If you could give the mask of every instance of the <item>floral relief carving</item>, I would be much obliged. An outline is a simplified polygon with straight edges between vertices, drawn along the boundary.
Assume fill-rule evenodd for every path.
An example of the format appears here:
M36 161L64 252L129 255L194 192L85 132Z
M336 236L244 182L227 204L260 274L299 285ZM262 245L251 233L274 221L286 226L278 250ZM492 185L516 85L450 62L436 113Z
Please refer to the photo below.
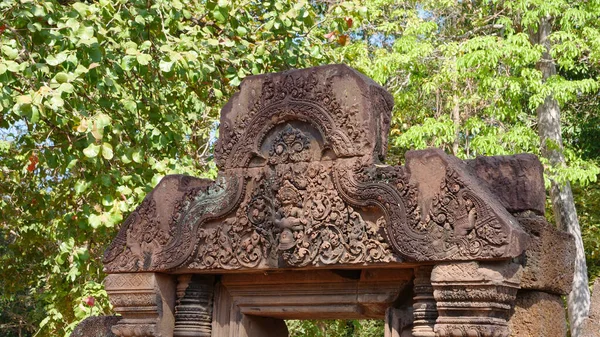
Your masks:
M330 66L250 78L242 84L242 89L223 110L215 155L221 169L216 182L181 176L167 176L127 219L117 237L105 253L105 267L108 272L141 271L170 271L180 269L229 269L327 266L412 261L436 261L510 258L522 253L528 237L512 217L468 171L464 163L437 150L414 151L407 154L407 165L391 166L378 164L385 151L392 104L391 94L356 72L344 66Z
M202 243L190 268L220 268L229 269L263 267L292 266L298 267L323 265L397 261L398 257L393 254L385 239L383 231L383 217L374 222L364 220L360 213L345 203L334 189L331 174L331 167L318 163L287 164L279 165L272 170L267 169L251 183L257 188L250 192L247 200L240 205L235 217L228 218L219 227L201 229L199 237ZM279 258L283 261L284 265L280 265Z
M305 122L318 124L322 127L328 142L340 156L350 156L358 154L359 149L370 146L373 142L365 131L358 103L345 105L337 97L334 87L334 83L337 79L335 74L327 76L314 71L309 71L290 73L284 76L267 76L261 86L261 94L256 98L247 112L238 115L232 120L223 119L221 129L222 135L215 148L215 153L218 160L226 168L246 162L243 158L252 152L255 138L260 139L273 125L273 119L277 116L282 119L295 119L302 116ZM378 104L378 108L385 109L386 108ZM279 109L285 107L284 112Z
M500 223L496 215L492 214L484 201L468 188L468 185L454 168L448 165L444 178L431 201L431 207L423 207L417 188L410 180L410 174L402 167L386 167L374 169L355 161L353 165L339 165L337 183L350 204L357 205L376 204L385 209L387 217L386 221L389 238L396 251L406 258L424 261L429 260L487 258L503 256L509 243L509 237L505 227Z
M269 164L276 164L290 162L295 162L308 161L311 159L311 155L308 151L310 148L310 144L309 137L297 129L288 124L277 136L274 140L269 151Z

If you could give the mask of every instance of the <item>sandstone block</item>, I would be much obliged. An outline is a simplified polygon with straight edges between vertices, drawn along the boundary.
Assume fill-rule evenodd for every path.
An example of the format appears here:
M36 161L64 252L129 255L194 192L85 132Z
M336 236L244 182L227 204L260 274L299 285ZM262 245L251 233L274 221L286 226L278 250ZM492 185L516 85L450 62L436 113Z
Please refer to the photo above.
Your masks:
M542 216L533 216L531 217L520 217L519 221L525 230L531 237L530 245L523 256L524 268L521 283L522 289L537 290L562 295L566 295L571 291L574 268L575 246L573 237L569 234L561 231L552 226Z
M475 175L487 183L490 189L498 198L502 204L509 212L514 213L526 211L532 211L539 215L543 215L545 211L545 201L546 197L543 176L543 168L537 156L530 154L517 154L519 155L507 156L476 157L476 159L467 161L468 166L472 169Z
M582 337L600 337L600 279L596 279L593 287L592 294L591 302L590 311L588 318L584 321Z
M562 300L559 295L544 293L545 292L520 290L517 294L515 305L508 323L512 337L565 337L567 333L566 315Z
M434 267L431 277L431 281L439 315L434 326L435 336L444 337L458 337L471 336L486 337L509 336L509 328L507 321L517 293L522 268L519 264L508 261L501 261L497 262L468 262L439 264Z

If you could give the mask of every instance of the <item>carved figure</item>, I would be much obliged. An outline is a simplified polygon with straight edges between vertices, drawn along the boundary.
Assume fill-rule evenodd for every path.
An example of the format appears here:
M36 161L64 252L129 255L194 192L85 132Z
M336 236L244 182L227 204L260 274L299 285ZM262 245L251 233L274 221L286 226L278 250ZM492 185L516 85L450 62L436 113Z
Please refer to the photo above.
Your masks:
M540 242L557 236L547 231L538 239L540 231L519 212L533 211L541 218L545 195L540 171L533 184L541 197L520 196L522 202L514 203L490 192L494 177L510 174L511 170L491 170L479 159L471 165L435 149L407 152L405 166L383 165L393 103L392 96L372 80L341 64L281 73L248 77L223 109L215 155L220 172L215 182L184 176L166 176L125 221L118 235L106 251L104 259L109 296L125 319L112 329L119 336L167 336L174 325L175 336L211 336L213 326L210 315L229 313L244 321L253 315L268 316L252 295L260 285L252 284L248 290L215 288L216 278L191 274L240 274L262 270L266 279L271 270L336 269L330 276L330 295L337 298L336 291L357 292L344 309L364 313L382 313L398 299L400 286L413 282L414 336L508 336L510 312L518 293L523 272L531 289L567 289L563 282L554 287L535 279L534 266L518 262L533 237L537 242L525 255L529 261L544 261ZM222 310L212 310L213 290L224 303ZM338 287L339 278L355 281L356 288ZM271 314L288 317L285 308L273 307ZM409 269L407 278L398 280L396 271ZM298 287L309 293L314 290L299 280ZM515 185L528 178L516 171ZM399 308L392 308L389 317L400 317ZM371 271L377 268L394 270L388 274ZM131 284L144 281L137 293ZM374 289L389 281L389 289ZM179 275L176 288L171 273ZM298 300L294 292L288 300ZM560 266L569 266L567 258Z

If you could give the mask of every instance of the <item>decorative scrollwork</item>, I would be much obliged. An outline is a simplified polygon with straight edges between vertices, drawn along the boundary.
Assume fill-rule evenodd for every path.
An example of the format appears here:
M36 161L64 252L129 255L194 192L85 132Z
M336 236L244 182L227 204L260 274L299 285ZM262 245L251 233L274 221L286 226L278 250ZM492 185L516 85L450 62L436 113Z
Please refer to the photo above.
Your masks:
M211 268L237 269L242 267L313 266L324 265L398 261L387 244L383 230L384 219L381 217L375 222L365 220L359 212L345 203L334 188L329 164L316 163L289 164L279 165L256 178L252 183L257 188L246 197L247 201L242 203L235 217L229 218L216 228L202 230L200 249L190 267L203 269Z
M407 154L407 166L387 166L378 164L377 158L382 158L387 142L385 133L389 127L392 98L385 90L347 66L326 67L248 78L242 89L223 110L219 139L214 152L221 171L215 182L180 176L166 177L126 220L119 234L105 254L106 270L110 272L137 271L168 271L176 269L223 269L301 267L343 264L350 265L408 260L417 261L438 261L518 257L525 247L526 235L511 216L469 172L462 162L437 150L417 151Z

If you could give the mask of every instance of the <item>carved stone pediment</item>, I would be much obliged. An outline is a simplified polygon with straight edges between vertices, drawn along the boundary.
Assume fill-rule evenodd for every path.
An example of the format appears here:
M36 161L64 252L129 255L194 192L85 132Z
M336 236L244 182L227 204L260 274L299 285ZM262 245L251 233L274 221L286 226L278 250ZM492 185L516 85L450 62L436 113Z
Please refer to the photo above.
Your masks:
M249 77L222 111L219 139L214 153L221 173L215 182L184 176L166 176L126 220L104 257L106 271L111 273L141 271L195 271L356 266L464 260L508 259L520 255L526 247L528 238L518 223L494 197L485 183L475 177L465 163L438 150L411 151L406 155L406 166L383 166L393 100L390 94L371 80L346 66L335 65Z

